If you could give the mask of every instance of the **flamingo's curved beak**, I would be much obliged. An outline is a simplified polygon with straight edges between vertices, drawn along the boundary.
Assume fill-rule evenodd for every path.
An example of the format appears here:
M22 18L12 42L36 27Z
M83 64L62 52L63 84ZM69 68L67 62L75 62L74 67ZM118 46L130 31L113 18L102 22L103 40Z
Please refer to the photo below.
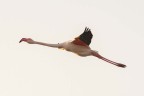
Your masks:
M23 41L27 41L27 38L23 38L18 42L21 43Z

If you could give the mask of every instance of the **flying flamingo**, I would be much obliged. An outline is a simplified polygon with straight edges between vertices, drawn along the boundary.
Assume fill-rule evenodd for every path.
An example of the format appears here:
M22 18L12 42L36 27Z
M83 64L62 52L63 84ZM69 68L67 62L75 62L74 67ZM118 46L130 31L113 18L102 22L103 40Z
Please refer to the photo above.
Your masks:
M31 44L36 44L46 46L55 48L64 49L64 50L78 54L78 55L83 57L86 56L94 56L107 62L111 64L115 65L119 67L125 68L126 66L126 65L112 61L100 55L97 51L93 50L91 50L91 48L89 46L91 42L91 40L93 36L90 29L86 27L84 31L81 35L77 37L72 41L62 42L64 43L52 44L46 43L35 41L30 38L23 38L18 42L21 43L23 41L28 43Z

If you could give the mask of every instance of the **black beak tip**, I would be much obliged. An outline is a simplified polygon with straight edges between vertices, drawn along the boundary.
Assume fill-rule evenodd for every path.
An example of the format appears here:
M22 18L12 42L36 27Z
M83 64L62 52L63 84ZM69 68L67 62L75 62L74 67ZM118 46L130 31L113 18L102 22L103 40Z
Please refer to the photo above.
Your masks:
M19 41L20 44L23 40L22 41L23 38Z

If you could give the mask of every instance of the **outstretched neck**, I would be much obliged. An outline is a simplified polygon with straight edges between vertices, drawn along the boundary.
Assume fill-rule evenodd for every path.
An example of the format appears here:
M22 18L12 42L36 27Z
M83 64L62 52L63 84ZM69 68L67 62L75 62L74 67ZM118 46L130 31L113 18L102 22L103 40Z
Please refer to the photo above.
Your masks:
M35 44L46 46L56 48L62 48L62 44L52 44L46 43L35 41Z

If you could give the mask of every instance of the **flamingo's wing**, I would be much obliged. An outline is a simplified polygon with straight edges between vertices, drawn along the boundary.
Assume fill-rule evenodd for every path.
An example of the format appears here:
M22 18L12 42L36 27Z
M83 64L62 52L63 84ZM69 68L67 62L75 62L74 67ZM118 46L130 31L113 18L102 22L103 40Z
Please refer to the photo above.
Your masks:
M89 44L90 46L91 40L93 36L90 29L86 27L84 31L81 35L74 39L76 40L72 41L72 43L79 45L87 46L86 45L88 46Z

